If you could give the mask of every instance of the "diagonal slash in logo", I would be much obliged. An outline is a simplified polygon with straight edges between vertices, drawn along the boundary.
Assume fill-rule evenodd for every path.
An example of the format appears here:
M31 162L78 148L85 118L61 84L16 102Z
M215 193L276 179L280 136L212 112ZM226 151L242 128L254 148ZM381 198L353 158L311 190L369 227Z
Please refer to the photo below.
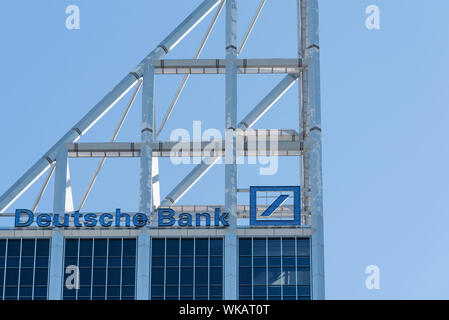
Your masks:
M290 195L280 195L261 215L261 216L267 217L271 215L276 209L285 203L289 196Z

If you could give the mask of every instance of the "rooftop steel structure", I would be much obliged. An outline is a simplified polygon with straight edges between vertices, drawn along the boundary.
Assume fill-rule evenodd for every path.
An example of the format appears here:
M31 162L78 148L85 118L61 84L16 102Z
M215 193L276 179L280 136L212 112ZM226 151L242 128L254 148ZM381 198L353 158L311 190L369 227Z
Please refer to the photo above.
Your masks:
M247 41L266 1L262 0L241 44L237 43L237 0L205 0L110 92L77 123L12 186L0 198L0 213L4 213L38 178L49 171L32 209L36 209L40 199L51 177L55 172L54 213L73 212L75 208L72 199L68 166L68 157L99 157L101 160L77 209L81 210L107 157L140 157L140 179L139 210L151 216L157 207L172 207L181 210L176 204L223 156L233 160L225 163L225 202L223 208L230 213L230 227L224 232L225 244L225 299L237 299L237 276L238 272L237 239L238 235L237 216L248 211L246 207L237 205L237 140L263 116L289 88L298 82L300 89L299 107L301 132L289 131L277 131L280 146L274 151L278 156L299 156L301 168L301 213L304 220L311 221L312 233L312 299L324 299L324 260L323 237L321 124L320 97L320 57L318 0L297 0L298 18L298 56L291 59L239 59L239 55ZM226 139L214 142L216 146L215 152L206 154L202 144L198 150L189 152L188 156L208 156L195 168L164 198L160 199L158 157L179 156L172 150L173 142L158 141L158 136L168 120L191 74L224 74L226 79L225 121ZM237 121L237 74L285 74L284 78L260 101L244 119ZM101 119L105 114L134 87L132 97L110 141L103 143L78 143L79 139ZM154 87L155 75L186 74L184 79L160 127L155 128ZM194 58L182 60L163 60L202 20L215 10L215 14ZM115 143L116 138L140 89L143 97L142 106L141 141L134 143ZM223 8L226 12L226 59L198 59ZM138 238L137 299L149 299L149 250L150 242L148 233L142 231ZM63 236L61 232L52 233L51 255L62 259L51 259L50 272L50 299L61 299ZM257 151L246 145L242 155Z

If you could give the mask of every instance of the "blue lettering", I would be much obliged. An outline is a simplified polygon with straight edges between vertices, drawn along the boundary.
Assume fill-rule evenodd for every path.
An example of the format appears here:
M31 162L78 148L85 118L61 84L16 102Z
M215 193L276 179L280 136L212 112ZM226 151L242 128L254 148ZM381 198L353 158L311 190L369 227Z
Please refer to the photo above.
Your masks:
M108 213L104 213L106 214L102 214L99 219L100 225L103 227L110 227L112 225L112 221L105 222L107 221L104 220L109 219L113 220L113 215Z
M192 215L188 213L182 213L180 214L179 215L179 219L178 223L180 227L191 226L192 226Z
M133 222L134 226L138 228L143 227L147 224L148 219L147 215L140 213L138 213L133 216Z
M208 213L200 213L202 214L197 213L196 216L195 220L196 222L196 226L201 226L201 217L205 217L206 224L204 225L206 226L210 226L211 218L210 214Z
M61 225L60 220L60 214L54 214L53 219L54 220L53 222L55 227L69 227L69 215L65 214L64 215L64 221Z
M15 213L15 227L27 227L31 225L33 223L34 219L34 214L30 210L22 209L17 209ZM28 219L26 222L22 223L20 221L21 215L24 214L28 215Z
M36 220L39 227L44 227L42 228L50 227L52 220L51 216L48 214L40 214L42 215L38 215Z
M160 226L167 227L172 226L175 224L175 220L174 216L175 214L174 210L166 208L167 209L163 209L162 208L158 209L158 225ZM163 222L166 220L168 220L168 222Z
M221 224L226 227L230 225L229 224L227 220L229 215L229 213L226 213L220 214L220 209L218 208L216 208L214 214L215 226L219 226L221 222Z
M84 225L87 227L95 227L97 224L97 215L95 214L89 213L84 216Z

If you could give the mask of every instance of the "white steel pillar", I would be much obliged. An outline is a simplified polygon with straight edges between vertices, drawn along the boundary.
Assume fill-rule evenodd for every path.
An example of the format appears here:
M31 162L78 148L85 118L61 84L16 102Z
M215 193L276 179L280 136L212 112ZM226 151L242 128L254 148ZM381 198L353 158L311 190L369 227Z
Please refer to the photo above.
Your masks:
M237 170L236 147L237 111L237 74L238 70L235 61L237 57L237 0L227 0L226 7L226 104L226 137L225 160L225 211L229 213L229 222L230 226L225 238L225 277L224 281L225 295L226 300L237 300L237 238L235 231L237 224Z
M62 300L63 278L64 242L64 238L62 234L58 229L51 238L49 273L49 283L48 296L49 300ZM67 200L69 184L70 184L68 172L68 152L64 145L58 151L56 157L56 162L54 190L54 213L65 214L68 210L70 205Z
M139 236L137 240L137 269L136 298L138 300L150 300L150 250L151 238L148 233L144 230Z
M150 220L154 213L153 206L153 161L151 144L154 140L154 110L155 107L154 102L154 68L152 64L147 63L144 68L142 91L142 121L141 134L142 146L140 160L140 180L139 203L139 211L146 214ZM150 237L144 228L138 238L137 273L137 300L149 300L150 288Z
M305 198L303 197L304 205L303 209L310 212L312 217L312 227L315 231L312 236L312 298L315 300L321 300L325 299L324 253L323 211L322 184L322 154L321 131L321 110L320 87L320 58L319 35L319 15L318 0L299 0L299 32L300 54L307 62L307 66L303 71L301 79L302 85L301 109L302 117L301 123L305 138L313 142L309 151L305 152L302 163L303 183L306 188Z

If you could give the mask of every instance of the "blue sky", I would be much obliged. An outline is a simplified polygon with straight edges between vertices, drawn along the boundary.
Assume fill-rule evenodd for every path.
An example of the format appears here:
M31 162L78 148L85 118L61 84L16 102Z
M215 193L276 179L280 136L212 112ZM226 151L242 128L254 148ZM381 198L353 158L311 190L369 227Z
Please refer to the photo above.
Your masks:
M325 224L326 292L329 299L449 299L448 209L449 117L448 100L449 25L447 18L449 3L445 0L432 0L424 4L416 0L320 0L321 43L324 202ZM0 53L0 120L0 193L4 192L177 25L201 0L171 0L163 1L138 0L116 1L58 0L34 1L2 1L0 13L0 31L2 46ZM243 54L245 58L296 57L296 5L294 0L268 1ZM224 78L220 76L196 76L191 79L161 138L167 140L172 130L178 128L192 129L192 121L201 119L203 129L224 127ZM137 210L139 160L115 159L107 162L84 209L93 211ZM297 159L280 159L280 168L275 176L258 176L258 166L245 166L240 170L239 187L246 188L250 185L299 185L299 165ZM221 204L224 198L224 166L216 166L181 200L185 204ZM298 129L298 89L296 85L257 124L257 128ZM239 76L239 120L243 117L283 76ZM75 206L79 201L98 160L71 160L71 169ZM98 123L81 141L104 141L109 139L125 105L126 98ZM176 90L181 77L157 77L158 125ZM210 16L166 58L192 58L210 19ZM162 195L166 194L193 166L174 166L167 160L161 163ZM140 137L140 100L139 96L117 141L138 141ZM224 17L223 13L201 58L219 58L224 56ZM239 39L241 39L258 4L258 0L243 0L239 8ZM380 266L381 290L368 291L365 287L365 267L372 264ZM65 27L65 8L73 3L81 9L81 29L69 31ZM365 8L373 3L381 9L381 30L367 31ZM31 207L40 186L38 182L10 209ZM51 183L38 209L43 212L52 211L52 185Z

